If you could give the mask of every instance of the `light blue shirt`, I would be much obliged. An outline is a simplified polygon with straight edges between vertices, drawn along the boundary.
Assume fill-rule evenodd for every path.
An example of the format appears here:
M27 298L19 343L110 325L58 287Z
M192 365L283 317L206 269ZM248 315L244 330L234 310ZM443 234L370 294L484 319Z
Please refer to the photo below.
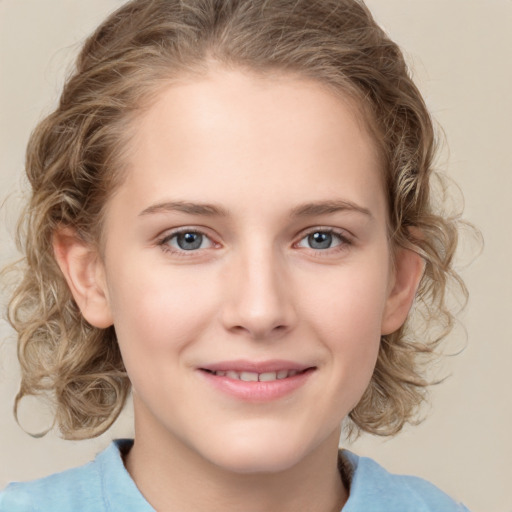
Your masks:
M142 495L126 470L122 460L120 450L130 449L132 440L119 440L114 442L91 462L86 465L31 482L10 484L0 495L0 512L156 512ZM455 502L445 494L427 481L415 477L390 474L372 459L358 456L344 449L340 454L350 469L350 496L342 512L469 512L467 508Z

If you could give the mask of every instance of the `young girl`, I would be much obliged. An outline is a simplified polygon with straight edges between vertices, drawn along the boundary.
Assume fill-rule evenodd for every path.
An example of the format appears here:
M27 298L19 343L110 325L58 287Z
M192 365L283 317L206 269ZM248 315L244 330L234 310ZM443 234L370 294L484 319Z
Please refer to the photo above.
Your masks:
M91 438L109 429L133 391L136 439L116 441L88 465L30 483L10 485L0 496L0 511L270 511L467 511L431 484L413 477L391 475L371 460L337 448L343 426L349 433L394 434L415 417L428 383L424 370L440 340L448 333L453 319L445 303L445 290L451 280L463 287L452 266L458 224L436 211L432 194L434 143L432 123L419 92L410 79L400 50L378 27L363 3L355 0L133 0L109 17L86 42L56 110L38 125L28 146L27 170L33 193L24 218L25 274L10 304L10 319L18 333L22 380L17 402L24 396L46 394L54 398L56 421L66 439Z

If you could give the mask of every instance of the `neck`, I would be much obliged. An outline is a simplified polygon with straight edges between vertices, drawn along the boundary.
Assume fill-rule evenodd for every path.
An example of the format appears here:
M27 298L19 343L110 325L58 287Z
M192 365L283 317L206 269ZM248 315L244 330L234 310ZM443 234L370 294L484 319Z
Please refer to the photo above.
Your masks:
M292 467L270 473L237 473L218 466L207 460L180 441L168 435L163 437L147 430L143 425L136 425L135 443L125 460L126 467L139 489L155 510L185 510L192 512L208 510L212 512L227 512L243 510L249 512L266 512L273 509L282 512L302 512L314 510L320 512L339 512L346 501L349 492L344 488L337 466L337 451L339 436L335 433L317 448Z

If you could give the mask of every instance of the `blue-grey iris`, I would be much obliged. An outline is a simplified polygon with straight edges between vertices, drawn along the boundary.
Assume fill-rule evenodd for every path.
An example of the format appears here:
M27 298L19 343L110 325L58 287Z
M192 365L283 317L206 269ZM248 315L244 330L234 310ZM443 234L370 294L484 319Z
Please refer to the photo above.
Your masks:
M332 234L327 232L316 232L308 235L308 242L311 248L316 249L326 249L331 247L332 243Z
M177 235L176 241L178 246L183 250L194 250L200 248L202 244L203 240L203 235L199 233L188 232L182 233Z

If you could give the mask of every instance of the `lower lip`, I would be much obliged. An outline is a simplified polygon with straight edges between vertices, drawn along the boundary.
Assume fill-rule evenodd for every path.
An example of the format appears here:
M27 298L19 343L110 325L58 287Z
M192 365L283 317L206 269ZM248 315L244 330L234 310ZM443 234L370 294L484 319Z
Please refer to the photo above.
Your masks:
M233 379L223 376L218 376L202 370L198 370L205 380L217 389L226 394L234 397L240 400L251 402L267 402L280 399L291 394L300 388L307 382L314 372L313 368L294 376L283 379L279 379L272 381L245 381Z

